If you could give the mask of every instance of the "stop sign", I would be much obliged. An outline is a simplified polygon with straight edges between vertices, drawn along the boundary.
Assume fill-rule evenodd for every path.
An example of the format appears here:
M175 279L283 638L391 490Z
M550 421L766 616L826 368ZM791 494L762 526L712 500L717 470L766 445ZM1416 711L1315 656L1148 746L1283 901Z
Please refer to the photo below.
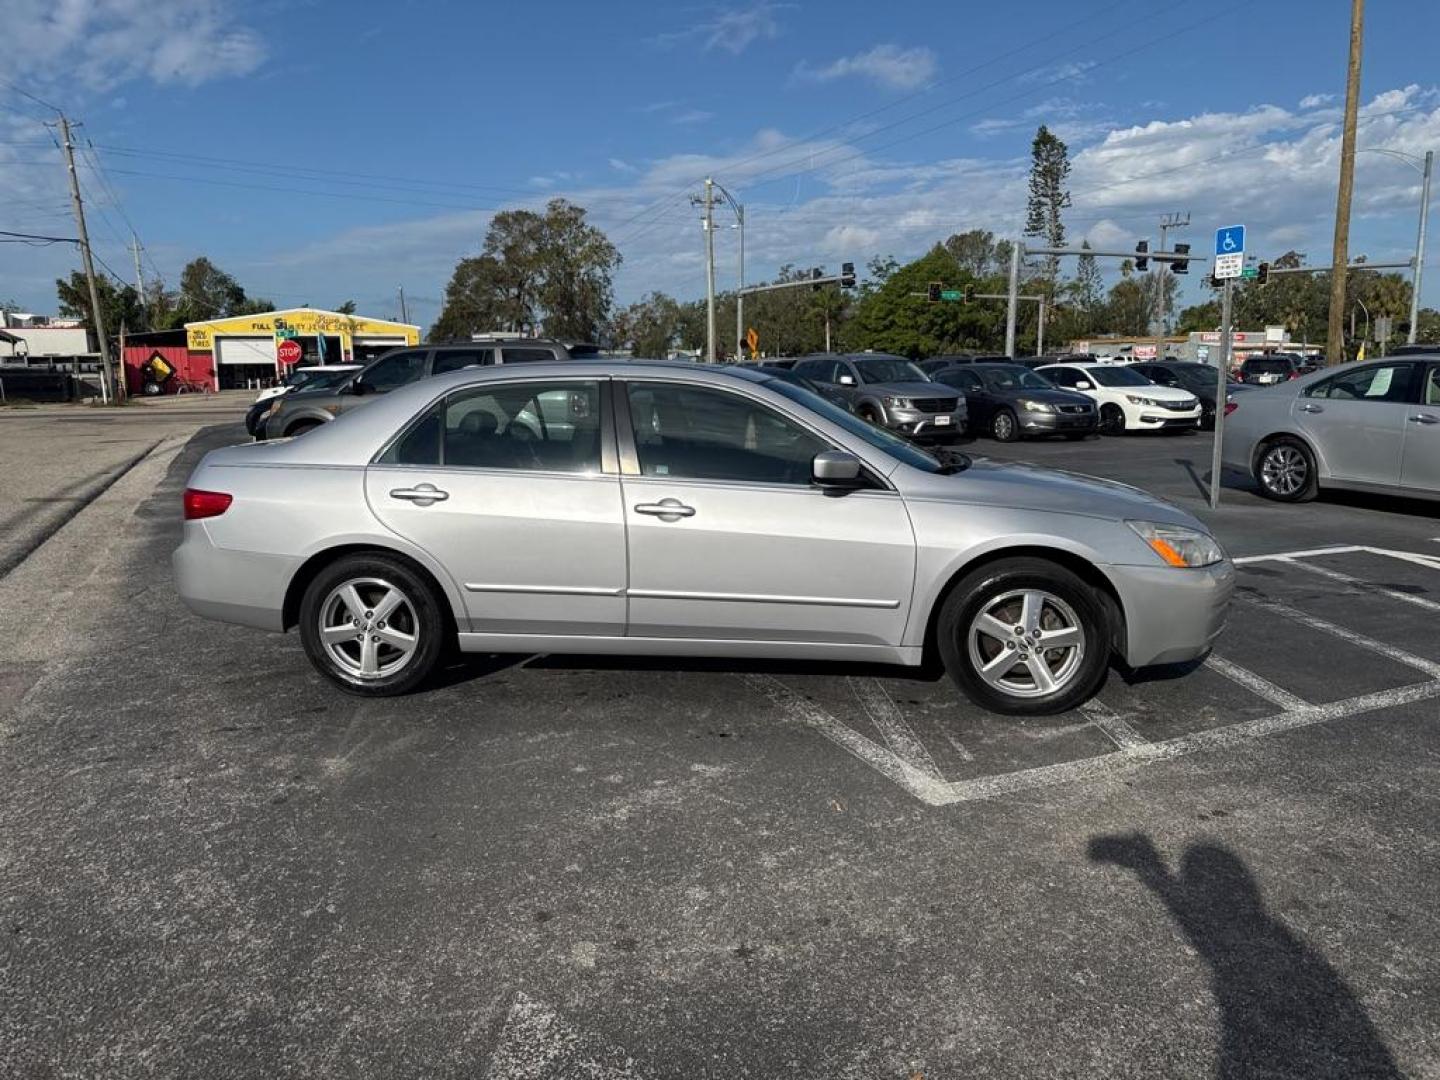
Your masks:
M304 355L302 345L295 339L286 339L278 343L276 350L277 361L283 366L291 366L300 362Z

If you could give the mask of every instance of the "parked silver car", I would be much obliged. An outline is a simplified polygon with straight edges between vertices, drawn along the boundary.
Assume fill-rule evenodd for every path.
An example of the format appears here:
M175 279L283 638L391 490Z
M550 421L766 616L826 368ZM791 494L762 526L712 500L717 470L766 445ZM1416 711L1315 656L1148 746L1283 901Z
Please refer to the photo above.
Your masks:
M844 355L820 354L797 361L792 371L847 399L851 411L871 423L919 440L955 441L965 431L968 417L966 399L951 387L935 383L910 361L898 356L865 353Z
M173 556L179 594L199 614L273 631L296 628L315 667L343 688L369 696L400 693L421 685L450 643L473 652L592 653L829 659L918 665L932 647L966 695L996 711L1023 714L1063 711L1085 700L1102 682L1112 651L1135 667L1203 656L1222 628L1235 572L1219 544L1192 515L1128 486L1033 468L933 455L762 369L730 370L652 362L574 361L466 370L417 381L298 439L217 449L196 466L185 495L184 540Z
M1223 463L1252 476L1265 496L1281 501L1298 502L1314 497L1320 486L1366 490L1424 498L1440 498L1440 353L1349 364L1322 369L1281 384L1234 396L1224 430Z

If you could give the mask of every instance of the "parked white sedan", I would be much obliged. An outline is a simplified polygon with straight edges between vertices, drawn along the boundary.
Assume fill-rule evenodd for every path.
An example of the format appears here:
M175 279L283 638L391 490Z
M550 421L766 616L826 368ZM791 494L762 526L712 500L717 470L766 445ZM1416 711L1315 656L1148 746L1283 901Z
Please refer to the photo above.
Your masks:
M1202 417L1202 404L1195 395L1184 389L1158 385L1127 366L1068 363L1042 367L1037 371L1059 387L1085 394L1096 401L1099 411L1099 430L1106 434L1143 430L1197 429Z

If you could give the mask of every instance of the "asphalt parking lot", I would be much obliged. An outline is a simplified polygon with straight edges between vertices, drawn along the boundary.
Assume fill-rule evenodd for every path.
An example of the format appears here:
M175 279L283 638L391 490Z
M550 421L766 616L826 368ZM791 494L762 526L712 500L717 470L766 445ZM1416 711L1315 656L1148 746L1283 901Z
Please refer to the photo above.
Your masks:
M512 657L468 658L431 690L404 700L361 702L339 694L312 672L295 640L204 622L183 611L168 578L183 479L204 449L244 437L235 426L207 426L186 444L156 448L0 580L0 619L9 647L0 665L0 1076L826 1077L1440 1076L1436 791L1440 791L1440 515L1433 506L1347 497L1299 507L1268 504L1236 482L1216 516L1202 509L1211 440L1206 435L970 446L970 450L1130 481L1203 513L1241 564L1240 594L1216 654L1194 670L1111 674L1096 701L1070 715L1015 721L974 710L937 674L823 665Z

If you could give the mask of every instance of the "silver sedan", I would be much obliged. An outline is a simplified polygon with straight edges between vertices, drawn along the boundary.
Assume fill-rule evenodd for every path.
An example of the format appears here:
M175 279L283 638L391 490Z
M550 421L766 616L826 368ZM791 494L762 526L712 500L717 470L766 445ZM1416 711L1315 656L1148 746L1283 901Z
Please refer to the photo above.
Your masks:
M1191 514L1124 485L941 452L936 457L761 369L728 372L687 364L583 362L463 371L422 380L299 438L227 448L208 454L188 481L183 542L173 557L179 593L201 615L272 631L296 629L317 670L346 690L367 695L399 694L422 685L446 651L800 658L919 665L933 648L965 695L983 706L1013 715L1064 711L1095 692L1114 653L1136 668L1204 656L1223 626L1235 571L1218 543Z
M1323 369L1281 384L1236 395L1224 426L1223 459L1226 465L1251 475L1264 495L1280 501L1296 502L1313 498L1321 486L1365 490L1423 498L1440 498L1440 352L1435 354L1347 364Z

